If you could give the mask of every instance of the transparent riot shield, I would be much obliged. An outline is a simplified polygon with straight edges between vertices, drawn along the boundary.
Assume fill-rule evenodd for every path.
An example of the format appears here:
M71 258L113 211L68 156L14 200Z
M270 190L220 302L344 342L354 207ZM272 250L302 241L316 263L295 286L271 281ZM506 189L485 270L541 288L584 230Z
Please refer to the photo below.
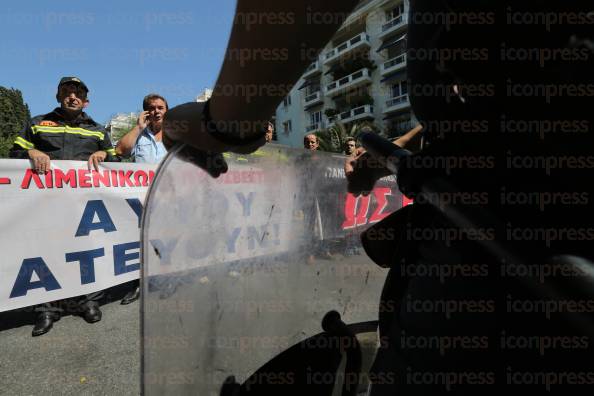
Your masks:
M267 374L257 376L260 369L274 365L279 356L286 356L287 351L327 343L329 339L317 337L332 331L332 325L321 326L331 311L354 333L376 332L379 300L387 271L371 262L360 247L359 233L400 207L402 198L393 179L383 179L368 197L357 197L347 194L343 167L344 157L325 153L312 153L270 145L249 156L227 155L229 171L215 179L188 160L181 150L170 153L157 173L146 202L142 231L142 388L145 395L189 395L212 396L225 394L225 386L288 385L297 380L318 384L328 379L311 368L324 357L286 358L272 378ZM302 365L302 377L292 372L292 365ZM289 394L277 388L271 394Z

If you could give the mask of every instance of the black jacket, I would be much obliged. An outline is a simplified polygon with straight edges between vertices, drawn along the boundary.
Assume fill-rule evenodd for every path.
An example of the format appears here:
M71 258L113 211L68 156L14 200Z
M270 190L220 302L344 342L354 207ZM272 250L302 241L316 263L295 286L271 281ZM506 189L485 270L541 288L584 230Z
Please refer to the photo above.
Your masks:
M74 120L65 120L61 108L56 108L50 113L34 117L18 135L9 154L11 158L29 158L27 151L31 149L36 149L45 153L53 160L88 160L89 156L95 152L102 150L107 153L106 161L118 161L109 135L104 128L83 112Z

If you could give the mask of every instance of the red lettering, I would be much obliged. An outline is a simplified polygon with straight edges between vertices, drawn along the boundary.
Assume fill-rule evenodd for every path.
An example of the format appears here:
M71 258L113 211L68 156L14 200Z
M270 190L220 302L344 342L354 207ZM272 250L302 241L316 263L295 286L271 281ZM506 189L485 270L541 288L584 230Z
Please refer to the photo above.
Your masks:
M52 170L48 170L45 175L45 183L47 188L53 188L53 172Z
M148 184L151 185L155 176L155 171L150 170L148 174L149 176Z
M137 187L144 186L148 186L148 181L149 177L146 172L142 170L139 170L134 173L134 179L136 188ZM143 179L142 181L140 180Z
M357 226L366 224L369 211L370 201L371 196L367 195L368 196L360 196L356 203L358 203L357 207L356 224Z
M98 187L102 184L107 187L111 187L110 178L110 171L106 170L103 171L103 173L93 170L92 173L93 185L94 187Z
M65 174L61 169L55 169L54 173L55 177L55 186L62 189L64 184L70 184L71 188L76 188L77 184L76 171L73 169L68 170Z
M363 225L367 223L367 216L369 209L370 200L370 196L364 196L356 197L352 194L348 193L346 197L344 213L345 215L345 220L342 225L342 229L346 229L353 228L359 225Z
M345 205L344 210L345 220L342 225L342 229L349 229L355 227L355 217L356 203L357 199L352 193L348 193L346 197Z
M242 183L251 183L253 179L252 174L254 173L250 171L242 171L241 175Z
M82 188L88 188L92 187L90 180L89 170L83 169L78 169L78 179L79 187Z
M383 213L383 211L387 206L388 203L387 198L388 195L391 195L391 189L387 187L378 187L373 190L374 195L376 199L378 206L372 214L369 220L369 223L375 223L380 221L389 215L389 213Z
M111 172L111 176L112 186L117 187L119 186L118 181L117 172L116 170L112 170Z
M39 189L43 189L45 188L37 172L35 172L31 169L27 169L25 175L21 184L21 188L24 189L28 189L30 185L32 178L36 185Z
M119 181L119 185L122 187L128 186L130 187L134 187L134 184L131 178L134 172L133 171L129 171L123 172L125 171L121 170L119 172L118 170Z

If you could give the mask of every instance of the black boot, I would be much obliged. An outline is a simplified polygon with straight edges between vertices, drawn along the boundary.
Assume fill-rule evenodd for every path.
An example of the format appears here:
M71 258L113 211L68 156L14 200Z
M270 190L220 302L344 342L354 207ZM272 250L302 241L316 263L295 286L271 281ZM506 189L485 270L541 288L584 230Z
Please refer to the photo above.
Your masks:
M85 321L89 323L94 323L100 321L102 317L102 313L100 309L98 304L88 303L87 303L83 305L83 310L82 315Z
M126 305L131 303L139 299L140 293L140 289L138 285L134 290L132 290L125 295L121 302L122 305Z
M56 321L60 318L55 313L49 312L42 312L37 316L36 321L34 327L32 331L32 336L39 336L44 334L50 331L53 326L54 321Z

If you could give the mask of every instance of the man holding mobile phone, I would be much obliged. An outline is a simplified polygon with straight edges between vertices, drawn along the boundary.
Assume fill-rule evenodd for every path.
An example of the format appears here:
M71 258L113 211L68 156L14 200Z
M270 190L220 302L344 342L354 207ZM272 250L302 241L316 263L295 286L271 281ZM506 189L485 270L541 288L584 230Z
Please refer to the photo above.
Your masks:
M161 161L167 152L165 147L162 142L162 125L165 114L168 109L168 102L160 95L152 93L143 98L143 110L140 114L137 121L137 125L117 142L116 149L117 155L125 157L133 156L136 163L157 163Z
M129 156L133 156L136 163L159 163L165 156L167 151L162 142L162 127L164 116L168 109L168 104L165 98L158 94L152 93L146 96L143 100L143 110L140 114L137 121L137 125L117 142L116 149L117 155L125 157ZM140 297L139 280L130 282L130 290L122 299L121 304L126 305L135 301Z

